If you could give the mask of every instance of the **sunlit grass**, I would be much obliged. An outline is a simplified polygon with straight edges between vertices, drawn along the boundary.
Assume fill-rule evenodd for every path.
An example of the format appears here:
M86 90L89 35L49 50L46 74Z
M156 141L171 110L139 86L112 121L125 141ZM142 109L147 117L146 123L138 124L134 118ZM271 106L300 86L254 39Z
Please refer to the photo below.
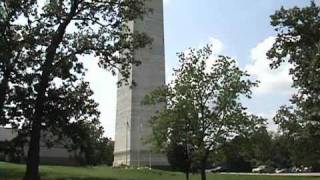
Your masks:
M41 166L40 170L41 172L41 176L43 180L184 180L184 174L179 172L172 172L157 170L151 170L121 169L113 168L105 166L91 167L75 167L53 166ZM228 175L212 174L208 174L208 180L299 180L297 179L306 180L320 180L320 177L284 177L262 176L244 176ZM21 180L23 176L25 168L25 165L20 165L0 162L0 180ZM197 180L201 178L197 175L193 175L190 180Z

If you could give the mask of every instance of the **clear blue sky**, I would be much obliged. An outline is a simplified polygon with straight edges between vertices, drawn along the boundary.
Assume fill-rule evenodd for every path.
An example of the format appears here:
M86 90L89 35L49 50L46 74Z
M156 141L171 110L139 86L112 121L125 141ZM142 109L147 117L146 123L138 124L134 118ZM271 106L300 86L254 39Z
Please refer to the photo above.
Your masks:
M256 78L261 81L260 87L254 90L253 99L244 102L250 112L263 116L270 119L274 114L280 105L287 104L291 94L293 91L290 87L291 79L288 75L288 65L283 66L280 70L274 71L269 70L268 63L265 57L265 53L273 42L275 33L270 24L270 15L282 6L287 7L299 6L301 7L309 4L310 0L204 0L165 0L165 31L167 79L170 79L171 69L177 65L177 61L176 53L183 51L191 46L197 48L207 43L212 42L216 47L216 53L230 56L235 58L242 69L245 69ZM116 79L102 70L98 70L96 66L92 65L89 68L88 77L96 94L95 95L96 100L101 104L100 109L102 113L101 120L108 136L114 137L114 133L116 96L116 89L115 85ZM273 124L269 125L274 129Z

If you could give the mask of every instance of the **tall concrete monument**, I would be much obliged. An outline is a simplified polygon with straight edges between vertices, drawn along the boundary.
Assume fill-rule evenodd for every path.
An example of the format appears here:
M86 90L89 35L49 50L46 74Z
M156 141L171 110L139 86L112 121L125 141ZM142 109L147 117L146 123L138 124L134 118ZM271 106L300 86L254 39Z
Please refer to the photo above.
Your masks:
M153 40L151 47L147 47L143 49L136 50L134 53L135 58L139 59L142 63L140 66L132 68L131 76L132 80L136 82L137 86L130 88L127 86L118 87L117 98L117 107L116 120L115 141L114 166L126 165L133 166L163 166L168 164L165 156L153 153L151 151L150 145L145 144L145 139L150 136L151 130L149 122L152 115L158 110L165 107L163 105L153 106L144 106L141 103L145 95L149 93L153 90L165 84L165 70L164 47L164 36L163 13L163 0L150 0L146 2L148 7L152 8L153 12L149 14L142 20L135 21L129 24L130 28L134 31L144 32L148 34Z

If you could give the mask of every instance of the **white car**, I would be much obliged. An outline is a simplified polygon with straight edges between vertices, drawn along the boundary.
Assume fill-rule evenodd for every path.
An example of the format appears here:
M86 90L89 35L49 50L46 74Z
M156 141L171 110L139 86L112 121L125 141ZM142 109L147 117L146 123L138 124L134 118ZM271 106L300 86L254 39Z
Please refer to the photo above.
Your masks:
M273 173L274 171L275 170L271 167L266 166L268 165L260 165L262 166L258 166L257 168L252 169L252 172L255 173Z
M252 169L252 172L255 173L260 173L262 169L265 169L267 167L263 165L262 166L258 166L258 167Z
M276 168L275 173L279 174L282 173L287 173L288 171L289 170L285 168L283 169L277 169Z

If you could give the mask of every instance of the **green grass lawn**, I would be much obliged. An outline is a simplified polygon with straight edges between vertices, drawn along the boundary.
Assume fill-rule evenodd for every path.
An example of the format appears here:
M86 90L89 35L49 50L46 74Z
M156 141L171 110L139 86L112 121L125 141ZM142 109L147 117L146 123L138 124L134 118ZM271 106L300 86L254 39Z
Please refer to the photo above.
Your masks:
M184 180L184 174L176 172L171 172L156 170L148 171L150 170L139 170L117 169L102 166L96 167L73 167L51 166L41 166L40 170L41 174L43 180ZM238 176L230 175L208 174L208 180L296 180L300 179L305 180L320 180L320 177L283 177L261 176ZM19 165L7 163L0 162L0 180L21 180L24 173L25 165ZM198 176L192 176L191 180L197 180L201 178Z

